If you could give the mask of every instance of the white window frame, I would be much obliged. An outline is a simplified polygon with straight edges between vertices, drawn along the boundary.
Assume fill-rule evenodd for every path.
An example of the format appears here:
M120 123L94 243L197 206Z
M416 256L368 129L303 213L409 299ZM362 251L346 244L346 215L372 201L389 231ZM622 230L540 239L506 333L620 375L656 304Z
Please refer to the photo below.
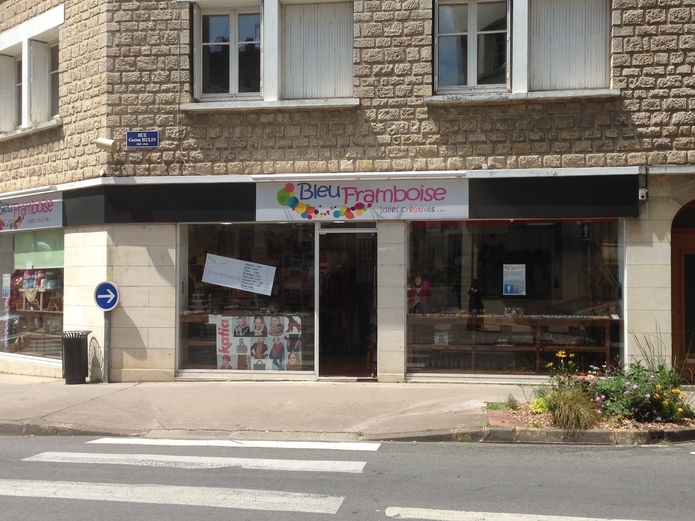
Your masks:
M436 94L425 98L425 103L447 103L492 101L522 99L564 99L582 97L594 97L599 98L620 96L620 90L611 88L610 84L601 87L591 88L582 88L559 90L535 91L531 90L530 65L530 5L533 0L507 0L508 10L508 40L507 63L508 85L504 88L459 87L439 89L435 80L435 88ZM610 54L610 41L606 41L606 53ZM439 36L435 30L435 46ZM610 19L605 21L610 31ZM435 2L435 14L438 6ZM610 83L610 73L607 77Z
M477 84L478 50L478 36L486 33L478 30L478 5L485 3L497 2L501 0L452 0L437 2L435 19L436 33L435 84L438 86L439 80L439 42L440 36L438 11L440 5L468 5L468 26L466 31L467 39L467 69L466 73L468 80L468 85L461 85L437 87L437 92L442 94L466 91L493 91L504 92L508 90L510 59L509 35L511 31L510 23L509 1L507 1L506 30L506 57L505 82L498 84ZM451 35L461 34L463 33L451 33Z
M64 6L60 5L41 14L0 34L0 139L33 130L50 127L61 124L59 117L55 114L51 114L51 78L50 47L57 44L60 26L65 22ZM21 59L21 78L17 78L17 63ZM17 88L21 88L21 95L17 93Z
M281 28L281 11L283 4L299 4L354 1L352 0L262 0L261 6L261 95L229 95L225 96L211 95L202 95L202 64L198 58L202 50L202 14L226 13L248 8L259 3L248 0L192 0L194 29L193 45L194 59L194 76L193 95L195 102L181 104L181 110L188 112L212 112L222 110L275 110L279 108L296 108L315 109L358 107L360 100L354 97L326 98L283 99L282 90L283 72L281 66L283 54ZM176 0L187 3L181 5L184 10L188 8L188 0Z
M242 14L259 14L261 19L261 33L259 43L263 46L263 14L259 3L255 7L250 5L229 9L201 9L198 5L194 5L194 33L195 37L194 54L195 79L194 84L194 94L196 99L209 101L220 100L232 100L237 98L248 99L261 99L263 75L263 66L261 62L261 86L258 92L238 92L238 71L239 67L237 47L238 43L238 16ZM203 29L203 16L228 16L230 20L230 41L225 43L230 47L230 74L229 81L230 89L228 93L203 93L203 43L202 39Z

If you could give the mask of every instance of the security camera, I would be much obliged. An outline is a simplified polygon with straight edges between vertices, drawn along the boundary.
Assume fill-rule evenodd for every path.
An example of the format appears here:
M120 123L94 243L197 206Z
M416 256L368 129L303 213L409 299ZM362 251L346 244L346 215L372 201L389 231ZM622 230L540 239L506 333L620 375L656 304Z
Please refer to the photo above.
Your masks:
M115 152L118 148L118 142L108 138L98 137L94 143L99 150L111 152Z
M647 196L648 190L647 188L640 188L639 191L639 200L641 201L645 201L647 200Z

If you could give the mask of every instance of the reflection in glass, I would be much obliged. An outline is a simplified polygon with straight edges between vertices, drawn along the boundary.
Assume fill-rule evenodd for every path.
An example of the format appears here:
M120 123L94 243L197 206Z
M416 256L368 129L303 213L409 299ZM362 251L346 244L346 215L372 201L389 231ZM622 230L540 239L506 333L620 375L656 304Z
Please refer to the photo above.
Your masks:
M580 371L587 371L591 365L615 364L622 349L622 327L620 317L622 298L619 261L618 221L575 222L505 222L496 223L444 222L411 223L409 239L410 273L407 281L409 313L407 319L407 372L512 373L544 374L549 372L548 363L557 362L557 352L564 351L571 354ZM591 240L583 240L586 225L591 227ZM426 306L412 304L423 301L424 293Z
M188 230L188 264L185 302L180 319L181 328L179 366L185 369L221 369L241 371L314 371L314 307L313 224L236 224L232 225L189 225ZM248 262L260 266L263 273L274 269L271 294L265 295L251 287L247 290L238 289L239 284L230 284L230 287L203 281L208 253L233 261L235 266Z
M439 37L438 70L438 82L439 86L454 86L467 84L467 69L468 65L467 60L468 53L467 36L462 36Z
M437 68L438 76L438 85L443 86L467 85L468 49L468 4L456 4L454 5L440 5L438 11L438 31L439 29Z
M229 44L230 36L229 15L210 15L203 17L203 42L202 57L203 93L229 93L230 87L229 79L230 75L230 51Z
M504 84L506 80L506 50L507 46L506 37L507 31L506 8L506 2L487 2L478 4L477 81L478 85L489 84Z
M239 30L238 61L238 92L260 92L260 71L261 63L260 40L260 16L257 12L252 14L242 14L238 16Z

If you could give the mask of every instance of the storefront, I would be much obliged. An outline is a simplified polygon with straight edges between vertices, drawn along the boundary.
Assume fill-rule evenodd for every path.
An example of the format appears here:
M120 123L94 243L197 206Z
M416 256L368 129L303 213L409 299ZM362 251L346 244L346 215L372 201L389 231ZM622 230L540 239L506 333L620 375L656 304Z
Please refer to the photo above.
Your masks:
M4 359L10 360L28 357L35 362L54 366L60 363L61 357L63 322L63 274L64 252L62 222L62 198L60 194L48 194L8 199L0 202L0 264L2 271L2 292L3 302L0 350Z
M3 273L8 274L5 352L58 359L63 313L70 328L93 330L92 344L99 356L109 356L111 381L184 378L309 379L324 377L393 381L486 374L513 375L546 375L559 352L567 352L581 369L613 363L624 357L624 324L625 224L639 214L639 174L634 168L603 172L586 169L575 172L511 172L493 177L483 172L440 172L356 175L227 177L216 179L108 179L62 192L62 228L3 233ZM105 319L93 303L94 286L107 279L119 286L122 300L111 318L110 346L103 345ZM473 284L480 288L480 298L469 295ZM63 248L72 260L63 267Z

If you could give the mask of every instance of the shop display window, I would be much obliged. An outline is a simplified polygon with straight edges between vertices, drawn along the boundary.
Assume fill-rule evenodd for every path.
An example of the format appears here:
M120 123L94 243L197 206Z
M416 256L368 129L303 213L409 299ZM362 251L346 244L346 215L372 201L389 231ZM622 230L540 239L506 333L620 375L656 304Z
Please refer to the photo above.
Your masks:
M431 372L548 374L557 364L558 356L567 355L580 372L589 370L591 366L619 365L622 346L620 255L622 248L617 220L578 221L431 222L411 223L409 229L409 255L407 337L407 369L408 373Z
M42 230L15 234L13 238L12 253L7 252L2 255L3 273L3 293L4 311L2 315L2 348L3 352L57 359L62 359L63 303L63 230ZM3 240L4 245L9 243Z
M187 230L187 290L181 316L181 336L180 367L184 369L210 369L244 371L314 371L314 224L233 224L229 225L188 225ZM219 262L225 265L212 276L212 262Z

